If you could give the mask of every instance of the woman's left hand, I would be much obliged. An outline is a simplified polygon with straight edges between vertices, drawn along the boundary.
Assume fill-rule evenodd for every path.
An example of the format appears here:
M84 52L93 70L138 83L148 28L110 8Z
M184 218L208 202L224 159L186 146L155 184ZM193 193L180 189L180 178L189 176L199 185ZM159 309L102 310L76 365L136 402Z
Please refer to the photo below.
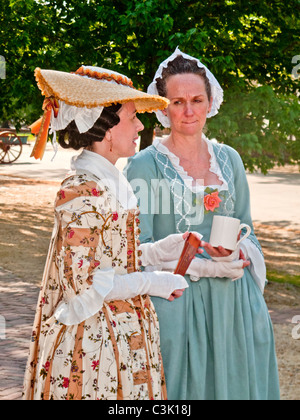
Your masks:
M208 243L204 241L201 241L201 247L203 247L210 256L213 257L219 258L222 257L227 257L232 254L233 251L226 249L221 246L215 247L213 247ZM241 250L240 253L240 259L242 259L246 260ZM239 241L241 234L240 232L237 239L237 241Z
M182 296L185 289L178 289L174 291L167 300L171 302L175 300L174 299L178 298Z
M217 247L213 247L208 243L204 241L201 241L201 247L203 247L208 254L213 258L218 258L227 257L231 255L232 255L233 251L226 249L221 246ZM250 265L250 261L246 259L244 254L240 248L239 252L239 256L234 257L234 255L231 257L238 259L243 260L243 268L244 268Z

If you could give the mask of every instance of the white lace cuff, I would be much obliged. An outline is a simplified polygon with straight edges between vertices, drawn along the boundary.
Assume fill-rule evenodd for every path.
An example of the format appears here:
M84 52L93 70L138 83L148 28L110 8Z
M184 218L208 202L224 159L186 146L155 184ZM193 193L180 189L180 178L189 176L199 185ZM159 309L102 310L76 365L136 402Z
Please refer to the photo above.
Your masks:
M93 283L90 288L85 291L81 294L76 296L67 302L62 302L57 308L54 315L57 320L65 325L77 325L94 315L101 310L105 298L112 289L114 285L114 277L115 273L113 269L108 269L106 270L98 270L93 277Z

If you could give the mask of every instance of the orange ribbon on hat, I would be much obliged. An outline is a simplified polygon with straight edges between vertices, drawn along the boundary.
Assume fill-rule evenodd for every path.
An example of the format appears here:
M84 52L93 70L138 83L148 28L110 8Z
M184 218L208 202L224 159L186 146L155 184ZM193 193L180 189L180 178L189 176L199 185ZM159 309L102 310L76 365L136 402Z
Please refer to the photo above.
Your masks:
M36 141L32 152L31 157L42 160L45 150L48 137L48 133L51 119L51 113L53 109L55 119L57 117L59 108L59 104L57 100L53 97L49 97L44 100L42 109L44 110L44 115L39 119L29 126L31 133L37 135Z

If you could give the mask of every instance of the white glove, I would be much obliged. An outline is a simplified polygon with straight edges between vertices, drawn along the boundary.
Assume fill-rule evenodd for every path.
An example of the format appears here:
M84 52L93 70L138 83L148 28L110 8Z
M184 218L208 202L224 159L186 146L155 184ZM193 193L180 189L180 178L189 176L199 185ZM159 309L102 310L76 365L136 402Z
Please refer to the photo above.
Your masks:
M243 266L243 260L239 260L228 262L217 262L210 260L202 258L194 258L191 263L188 269L186 274L190 275L191 281L198 281L201 277L224 278L230 278L234 281L242 277L244 273ZM173 272L177 265L177 261L163 263L162 269Z
M61 301L54 313L55 318L60 322L66 325L77 325L94 315L101 310L104 301L121 300L132 298L140 294L148 294L168 299L173 292L178 289L184 289L188 287L186 280L180 275L176 275L166 272L138 272L122 275L116 275L114 269L109 268L101 270L97 269L93 277L93 284L80 294L75 295L66 300Z
M178 289L184 289L189 287L183 276L161 271L154 271L152 272L138 272L122 275L115 274L113 282L114 283L113 288L105 297L105 301L116 300L122 300L132 298L138 295L148 294L152 296L156 296L168 299L173 292Z
M244 274L243 264L243 260L239 260L224 262L219 261L219 262L201 258L195 258L191 263L188 270L188 274L190 274L192 281L198 281L200 277L225 278L230 278L234 281L240 279Z
M150 265L152 266L159 265L163 262L167 261L178 260L184 247L185 241L183 238L183 234L171 234L165 238L160 240L153 243L144 243L139 246L139 249L143 252L140 258L144 267ZM198 235L200 240L202 239L202 235L196 232L193 232Z

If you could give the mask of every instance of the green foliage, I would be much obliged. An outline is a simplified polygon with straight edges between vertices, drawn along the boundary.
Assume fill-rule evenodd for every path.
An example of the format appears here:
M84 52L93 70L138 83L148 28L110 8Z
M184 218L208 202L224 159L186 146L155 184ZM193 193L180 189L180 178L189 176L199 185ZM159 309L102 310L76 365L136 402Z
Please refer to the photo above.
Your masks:
M245 166L252 172L259 167L264 174L275 165L294 164L300 161L299 128L299 105L297 97L290 95L275 94L271 86L264 85L249 92L236 91L233 87L226 92L227 99L220 114L208 121L208 130L209 136L227 144L233 147L242 155Z
M296 287L300 288L300 276L298 275L289 274L285 272L281 272L277 271L267 270L267 278L269 282L284 283L284 284L298 286Z
M207 121L209 136L231 145L239 151L247 168L251 170L258 168L265 172L276 164L300 162L300 155L298 119L299 111L299 78L292 78L293 58L300 54L298 29L299 25L299 0L251 0L200 1L186 0L97 0L1 0L0 17L0 54L6 58L6 80L0 80L0 121L10 120L18 126L23 122L30 123L41 114L42 97L34 82L34 67L49 68L66 71L74 71L82 64L98 65L120 71L131 77L136 87L145 90L150 83L159 63L174 51L177 45L185 52L201 59L212 71L224 89L224 102L218 115ZM154 114L143 115L142 119L149 133L156 122Z

